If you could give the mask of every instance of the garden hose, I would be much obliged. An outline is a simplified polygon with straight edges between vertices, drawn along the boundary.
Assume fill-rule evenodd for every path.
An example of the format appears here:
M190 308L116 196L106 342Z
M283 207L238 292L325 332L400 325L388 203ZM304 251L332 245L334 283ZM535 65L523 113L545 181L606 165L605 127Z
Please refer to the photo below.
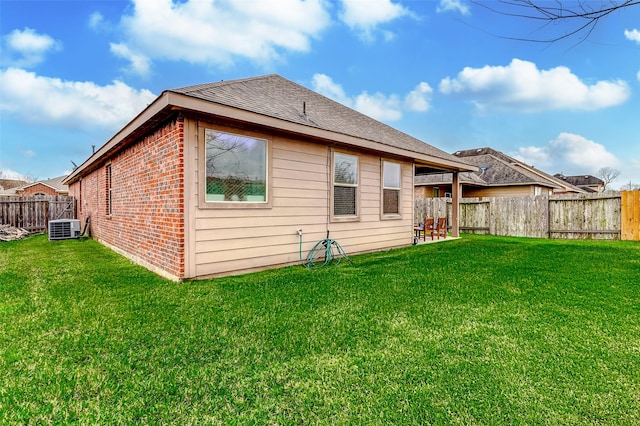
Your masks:
M303 265L304 266L309 269L318 269L330 265L335 259L337 264L339 264L343 257L350 261L347 255L338 242L329 238L329 231L327 231L327 238L324 239L317 242L309 252L305 260L302 259L302 234L299 232L300 248L300 259Z

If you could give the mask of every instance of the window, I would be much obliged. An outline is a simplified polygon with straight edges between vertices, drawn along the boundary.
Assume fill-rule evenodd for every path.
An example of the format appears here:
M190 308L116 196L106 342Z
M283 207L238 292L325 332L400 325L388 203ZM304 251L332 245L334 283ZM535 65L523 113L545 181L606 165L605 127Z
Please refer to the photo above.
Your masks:
M400 200L401 178L401 165L398 163L383 161L383 214L386 215L394 214L396 215L400 213Z
M358 157L356 156L339 153L334 153L333 181L333 216L357 216L358 170Z
M106 213L111 216L112 213L112 168L110 164L105 167L106 190Z
M206 167L206 179L205 202L242 202L263 203L267 201L267 141L251 137L232 134L207 129L205 133L206 145L205 149Z

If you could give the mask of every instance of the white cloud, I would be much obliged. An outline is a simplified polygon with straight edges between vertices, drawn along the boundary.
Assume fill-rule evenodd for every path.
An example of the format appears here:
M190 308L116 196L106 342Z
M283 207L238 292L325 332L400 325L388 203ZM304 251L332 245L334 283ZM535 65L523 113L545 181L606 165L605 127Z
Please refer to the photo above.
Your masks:
M517 155L514 157L530 165L537 165L538 167L547 166L551 163L551 154L549 148L545 147L530 146L528 147L523 147L519 148Z
M436 10L440 13L450 11L456 11L464 15L470 15L470 10L468 6L464 1L460 0L441 0Z
M133 0L134 6L131 14L123 17L120 24L125 38L111 46L120 46L111 51L122 57L136 61L131 70L145 71L139 64L159 60L184 61L192 63L209 64L228 66L240 58L266 65L279 59L282 51L307 52L310 47L310 39L317 37L330 23L330 17L325 8L324 0L280 0L276 2L259 1L253 2L249 6L245 0L202 1L198 0L177 1L167 0Z
M102 14L98 12L95 12L90 15L88 25L89 23L89 27L94 29L98 29L102 26L104 22L104 18Z
M566 175L579 174L594 174L601 168L606 166L615 167L619 165L620 161L602 145L577 134L563 132L544 146L521 147L514 157L528 164L533 165L552 174L561 172Z
M332 80L332 78L324 74L314 74L312 81L313 90L323 95L358 111L375 119L385 121L396 121L401 119L404 110L421 112L429 109L429 102L432 91L431 87L426 83L421 83L417 85L415 89L409 92L405 97L403 102L398 95L392 94L387 96L379 92L372 94L365 91L355 96L350 96L346 94L343 88Z
M394 20L404 16L410 16L411 12L399 4L394 3L390 0L342 0L343 10L340 16L341 20L352 29L356 31L363 40L370 41L374 39L373 31L380 25ZM388 31L384 33L384 38L387 40L393 38Z
M407 110L420 112L427 111L430 107L430 102L433 90L429 84L424 82L422 82L417 85L415 89L405 96L404 105Z
M104 19L104 16L99 12L95 12L90 15L87 23L88 27L94 30L98 31L107 30L111 30L113 29L110 23Z
M27 181L27 176L24 175L20 173L10 169L0 169L0 178L4 179L19 180Z
M110 49L113 54L124 59L128 60L130 64L129 69L134 73L143 76L149 75L150 71L151 64L149 58L142 55L136 54L129 49L126 45L122 44L110 43Z
M21 31L17 29L4 36L4 46L3 50L7 49L3 56L9 56L2 60L12 66L21 67L32 67L42 62L48 52L61 49L61 44L48 35L44 34L39 34L34 30L28 27Z
M396 95L385 96L384 94L378 92L372 95L365 91L355 97L354 109L377 120L386 121L396 121L402 118L402 112L400 106L400 101Z
M149 90L136 90L119 81L113 81L111 85L99 86L92 82L77 82L39 76L34 73L15 68L10 68L5 70L0 70L0 91L4 94L0 99L0 111L16 115L21 121L42 123L72 128L93 128L97 126L109 129L116 129L125 124L156 98Z
M346 106L353 107L354 102L348 97L341 86L333 81L332 78L324 74L315 74L312 79L312 84L315 91Z
M640 31L636 29L630 30L626 30L625 28L624 34L627 39L631 41L635 41L636 43L640 44Z
M479 110L505 110L527 112L564 109L581 110L595 110L621 104L629 98L631 92L627 83L623 81L600 81L590 85L584 83L566 67L561 66L547 70L539 70L534 63L514 58L508 66L485 66L481 68L466 67L454 78L447 77L440 82L439 89L443 94L458 94L469 97Z

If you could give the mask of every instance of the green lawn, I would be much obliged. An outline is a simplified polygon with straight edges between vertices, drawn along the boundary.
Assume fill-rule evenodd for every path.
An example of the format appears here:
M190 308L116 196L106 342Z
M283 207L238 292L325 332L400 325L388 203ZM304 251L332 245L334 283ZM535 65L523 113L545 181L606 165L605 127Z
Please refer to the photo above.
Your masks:
M640 244L629 242L558 241L472 236L459 240L351 257L351 263L313 271L298 266L241 276L177 284L159 278L89 239L49 242L44 235L0 245L0 424L304 424L640 424Z

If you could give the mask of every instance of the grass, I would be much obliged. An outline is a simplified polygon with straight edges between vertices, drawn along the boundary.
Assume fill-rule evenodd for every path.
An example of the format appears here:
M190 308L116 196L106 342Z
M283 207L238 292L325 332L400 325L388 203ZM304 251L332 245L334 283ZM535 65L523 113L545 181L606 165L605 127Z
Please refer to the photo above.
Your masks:
M312 272L299 266L234 277L178 284L161 279L89 239L49 242L44 235L0 245L0 424L301 424L640 424L640 244L631 242L558 241L472 236L459 240L352 257L352 262Z

